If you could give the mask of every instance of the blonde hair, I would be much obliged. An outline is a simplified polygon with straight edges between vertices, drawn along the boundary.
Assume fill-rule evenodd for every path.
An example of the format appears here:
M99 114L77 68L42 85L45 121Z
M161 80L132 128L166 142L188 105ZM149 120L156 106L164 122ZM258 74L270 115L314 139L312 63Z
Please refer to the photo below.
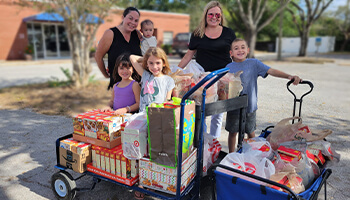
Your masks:
M218 1L211 1L205 6L203 14L202 15L200 22L196 29L195 28L194 33L193 31L194 36L198 36L202 39L205 33L205 29L207 25L207 21L206 21L208 10L215 7L219 7L221 12L221 20L220 24L223 25L223 13L221 5Z
M159 59L161 59L163 63L163 67L162 72L163 74L168 75L171 71L167 58L166 54L163 49L162 49L158 47L150 47L146 52L143 59L142 67L147 70L148 70L147 62L150 56L154 56L158 58Z

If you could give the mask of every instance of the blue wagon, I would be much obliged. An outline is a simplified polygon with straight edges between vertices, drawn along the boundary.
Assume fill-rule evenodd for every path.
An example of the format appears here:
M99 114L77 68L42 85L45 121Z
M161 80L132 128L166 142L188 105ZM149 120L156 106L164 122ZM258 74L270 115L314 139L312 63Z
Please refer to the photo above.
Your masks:
M216 163L213 166L210 171L210 176L213 183L213 199L223 200L234 199L244 200L245 199L249 200L251 199L268 200L277 199L275 200L290 199L310 199L314 200L318 198L319 192L324 185L324 193L325 199L327 198L326 181L333 171L327 168L323 168L320 175L313 183L310 187L303 192L298 194L294 193L289 187L264 178L259 177L251 174ZM296 106L298 102L299 104L298 116L301 117L301 109L303 98L313 90L313 84L307 80L300 83L301 84L306 84L310 86L310 90L302 95L298 100L294 92L289 89L290 84L294 81L289 81L287 84L287 89L291 92L294 97L293 116L296 116ZM248 178L248 177L261 182L279 187L288 192L283 192L264 185L262 185L233 176L227 174L216 170L217 166L239 174ZM260 136L265 138L272 132L267 129L274 127L271 126L262 131ZM241 134L238 147L241 147L243 137Z
M206 90L216 82L230 70L225 68L211 73L205 77L188 92L184 96L181 101L180 128L178 148L180 151L178 155L179 156L178 160L182 160L183 129L184 117L184 107L186 104L185 100L191 96L195 91L205 84L202 95L203 96L201 106L196 106L195 138L194 140L195 145L198 149L197 154L197 171L196 176L182 193L180 193L181 173L181 167L177 167L177 180L176 195L171 195L159 192L152 191L141 188L136 185L129 186L88 171L83 172L79 177L75 178L69 173L67 167L60 165L59 154L59 147L60 141L72 137L72 134L69 134L56 140L56 151L57 163L55 166L59 171L52 175L51 184L52 189L57 199L74 199L77 191L88 191L94 189L95 185L102 180L114 183L128 189L137 191L162 199L202 199L200 196L202 165L203 134L205 119L206 116L238 109L241 111L241 117L245 111L248 101L246 96L241 96L236 98L209 104L205 103ZM79 188L75 182L86 175L94 177L91 187L85 188Z

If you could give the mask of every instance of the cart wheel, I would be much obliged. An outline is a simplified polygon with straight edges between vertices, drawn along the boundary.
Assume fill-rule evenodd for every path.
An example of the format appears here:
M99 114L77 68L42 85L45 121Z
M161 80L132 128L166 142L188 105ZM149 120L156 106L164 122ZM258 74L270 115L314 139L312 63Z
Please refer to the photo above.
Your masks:
M60 171L52 175L51 180L51 186L54 193L57 199L67 200L71 200L75 197L76 191L76 184L73 178L68 172L64 171Z

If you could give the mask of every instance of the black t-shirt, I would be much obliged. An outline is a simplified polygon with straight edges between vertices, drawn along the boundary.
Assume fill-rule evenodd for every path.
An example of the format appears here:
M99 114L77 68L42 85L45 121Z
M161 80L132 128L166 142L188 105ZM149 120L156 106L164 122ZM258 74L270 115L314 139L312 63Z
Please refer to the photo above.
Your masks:
M196 50L196 61L207 71L211 72L225 67L228 63L232 62L230 55L231 44L236 37L235 33L231 28L223 27L222 33L218 38L214 39L209 38L205 35L201 38L192 34L189 45L189 50Z
M131 32L130 40L131 41L127 42L122 34L117 27L109 29L112 30L114 34L113 41L107 53L108 53L108 67L110 75L110 83L108 87L108 89L114 86L115 81L113 78L113 73L115 65L116 60L121 54L126 53L142 56L141 51L140 45L140 41L136 30L135 30Z

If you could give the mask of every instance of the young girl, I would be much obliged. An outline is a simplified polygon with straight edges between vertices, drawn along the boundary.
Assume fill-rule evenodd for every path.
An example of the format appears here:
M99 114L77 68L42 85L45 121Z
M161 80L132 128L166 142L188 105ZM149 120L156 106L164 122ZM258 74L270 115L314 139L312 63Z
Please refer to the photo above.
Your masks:
M123 54L117 58L115 66L115 70L113 72L113 77L116 82L113 86L112 94L112 98L109 103L109 107L102 110L105 111L109 111L114 110L114 114L121 114L133 112L138 111L139 107L140 97L140 87L138 83L140 79L140 77L134 69L129 59L129 55Z
M166 75L171 71L169 66L165 52L161 48L155 47L150 47L146 52L144 56L142 65L137 62L142 60L142 57L134 55L130 55L130 60L138 74L142 76L141 81L140 107L140 112L145 110L151 103L162 103L172 98L171 97L172 91L175 86L174 80L170 76Z

